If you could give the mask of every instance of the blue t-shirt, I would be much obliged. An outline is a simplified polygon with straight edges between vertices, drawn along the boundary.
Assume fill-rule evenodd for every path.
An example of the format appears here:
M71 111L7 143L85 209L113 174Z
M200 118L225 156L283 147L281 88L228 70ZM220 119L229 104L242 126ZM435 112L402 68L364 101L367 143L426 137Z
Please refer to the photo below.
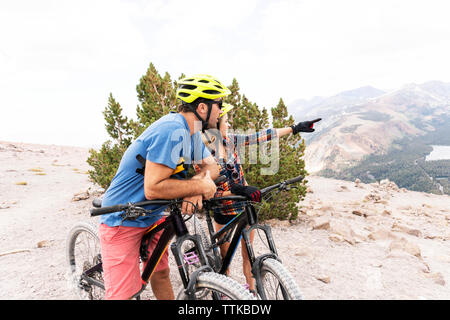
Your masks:
M194 133L191 137L189 127L185 118L180 114L173 112L162 117L147 128L126 150L121 160L118 170L104 196L102 202L102 207L145 201L143 172L139 174L136 170L142 169L142 165L136 158L137 154L152 162L164 165L175 170L173 178L185 178L180 170L183 161L186 166L195 161L199 161L209 156L210 153L201 140L200 132ZM100 222L112 227L120 225L134 227L148 227L161 218L161 213L167 206L147 206L146 209L156 210L150 216L140 217L135 220L122 220L121 211L100 216Z

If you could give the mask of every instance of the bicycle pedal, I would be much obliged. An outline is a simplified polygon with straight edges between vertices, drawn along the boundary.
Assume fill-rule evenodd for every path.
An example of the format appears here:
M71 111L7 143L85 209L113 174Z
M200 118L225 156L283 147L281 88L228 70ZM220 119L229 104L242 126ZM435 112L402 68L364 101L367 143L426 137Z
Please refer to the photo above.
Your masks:
M199 258L198 257L195 253L196 252L189 252L184 254L184 261L189 265L191 265L199 262Z

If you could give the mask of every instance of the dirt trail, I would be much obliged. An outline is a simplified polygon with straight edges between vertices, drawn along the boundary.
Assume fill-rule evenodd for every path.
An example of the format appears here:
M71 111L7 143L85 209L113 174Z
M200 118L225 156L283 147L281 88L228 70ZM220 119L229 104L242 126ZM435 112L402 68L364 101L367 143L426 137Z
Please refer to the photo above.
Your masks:
M309 176L310 191L301 206L298 220L293 224L277 221L270 221L279 254L284 264L294 276L306 299L450 299L450 197L401 190L391 183L368 185ZM68 282L65 249L66 236L72 225L79 221L95 221L87 215L91 202L98 190L88 179L86 159L88 155L88 149L67 146L39 145L0 141L0 280L1 286L0 299L75 299ZM232 277L243 283L240 253L237 253L231 273ZM175 270L171 274L176 291L181 287ZM264 248L256 235L256 248ZM83 200L73 201L75 194ZM153 297L149 289L144 296Z

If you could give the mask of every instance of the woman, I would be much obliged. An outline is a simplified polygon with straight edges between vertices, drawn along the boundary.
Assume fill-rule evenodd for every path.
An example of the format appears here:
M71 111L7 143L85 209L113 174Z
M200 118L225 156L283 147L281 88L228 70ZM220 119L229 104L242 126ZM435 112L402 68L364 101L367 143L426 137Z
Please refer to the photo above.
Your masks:
M249 135L237 135L228 133L228 129L231 127L228 121L228 112L234 107L223 102L222 112L219 118L218 127L220 135L203 134L203 140L213 156L215 157L220 167L220 175L225 175L228 179L217 186L217 191L214 197L220 197L234 194L246 196L251 200L261 202L261 195L259 190L255 187L248 185L245 179L238 152L239 148L250 145L267 142L276 137L281 137L292 133L295 134L299 132L314 132L313 125L322 119L318 119L311 121L301 122L290 127L275 129L268 129ZM214 209L215 230L218 231L244 209L241 204L231 201L223 201L221 208ZM241 244L243 263L243 270L247 283L247 287L251 292L255 293L255 283L251 271L251 266L245 246L242 239ZM222 258L224 257L230 244L227 242L220 246ZM254 230L250 234L250 239L253 244ZM194 164L194 168L198 173L200 168Z

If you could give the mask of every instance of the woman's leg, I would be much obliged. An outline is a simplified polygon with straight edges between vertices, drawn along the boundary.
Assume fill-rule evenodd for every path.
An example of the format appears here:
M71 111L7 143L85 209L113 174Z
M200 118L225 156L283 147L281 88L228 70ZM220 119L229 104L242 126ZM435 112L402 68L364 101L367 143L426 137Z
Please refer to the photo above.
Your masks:
M250 290L255 291L255 281L252 274L251 269L251 265L247 250L245 244L244 240L242 238L241 242L241 246L243 262L243 272ZM253 243L254 235L254 231L253 229L250 233L250 241L252 245Z
M227 252L229 248L230 244L229 242L226 242L220 246L220 251L222 259L223 260L226 255ZM222 228L225 226L216 222L215 222L215 229L217 233L221 228ZM227 269L226 274L229 275L229 269Z

